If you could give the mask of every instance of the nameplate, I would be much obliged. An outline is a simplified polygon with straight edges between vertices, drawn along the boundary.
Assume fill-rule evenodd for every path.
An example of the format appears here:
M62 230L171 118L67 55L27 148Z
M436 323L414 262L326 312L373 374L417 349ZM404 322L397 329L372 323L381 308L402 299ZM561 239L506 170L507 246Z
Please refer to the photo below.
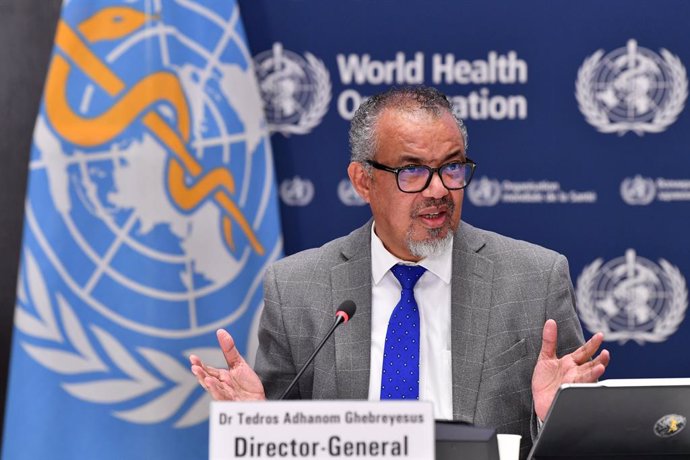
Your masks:
M432 403L416 401L387 401L377 402L341 401L316 401L212 402L210 413L210 433L209 460L240 459L384 459L434 459L434 421Z

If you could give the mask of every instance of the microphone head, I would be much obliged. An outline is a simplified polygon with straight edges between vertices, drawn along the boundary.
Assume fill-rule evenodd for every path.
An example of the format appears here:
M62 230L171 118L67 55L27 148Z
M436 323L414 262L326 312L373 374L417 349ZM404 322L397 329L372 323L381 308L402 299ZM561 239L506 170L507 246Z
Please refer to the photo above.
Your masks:
M347 300L342 302L337 311L335 316L340 316L343 320L343 322L346 322L353 317L356 311L356 307L355 303L351 300Z

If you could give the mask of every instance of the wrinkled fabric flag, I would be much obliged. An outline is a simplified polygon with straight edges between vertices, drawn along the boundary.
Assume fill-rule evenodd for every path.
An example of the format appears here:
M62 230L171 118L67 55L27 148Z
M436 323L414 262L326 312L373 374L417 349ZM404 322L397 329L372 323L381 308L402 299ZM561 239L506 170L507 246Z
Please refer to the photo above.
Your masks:
M265 268L282 254L273 161L258 88L238 6L234 1L149 0L141 1L72 0L64 2L32 146L3 445L3 459L64 459L207 458L209 400L189 370L188 355L193 352L214 365L224 364L215 340L215 329L229 328L243 353L256 347L255 333L262 301L261 279Z

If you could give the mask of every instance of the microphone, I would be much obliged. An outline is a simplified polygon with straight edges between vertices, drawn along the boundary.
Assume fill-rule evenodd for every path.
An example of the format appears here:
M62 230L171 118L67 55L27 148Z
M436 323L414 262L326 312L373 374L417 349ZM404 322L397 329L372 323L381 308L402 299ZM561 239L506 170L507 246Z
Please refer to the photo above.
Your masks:
M347 322L353 317L356 311L356 304L351 300L343 301L336 312L335 321L328 332L300 370L280 397L279 400L284 400L289 393L293 389L297 382L308 367L325 344L327 340L331 337L338 326Z

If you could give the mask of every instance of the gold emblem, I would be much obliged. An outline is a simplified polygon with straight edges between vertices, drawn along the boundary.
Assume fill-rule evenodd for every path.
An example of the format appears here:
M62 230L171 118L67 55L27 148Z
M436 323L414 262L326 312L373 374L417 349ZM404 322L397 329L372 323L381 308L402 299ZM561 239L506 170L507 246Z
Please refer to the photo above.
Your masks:
M686 417L676 414L668 414L658 420L655 424L654 429L654 433L661 438L666 438L677 435L679 433L685 428L687 422Z
M220 167L206 170L188 150L191 126L189 105L178 77L170 72L154 72L143 78L130 88L99 56L92 52L80 34L90 43L123 38L148 24L154 17L129 7L107 7L79 24L78 33L62 20L58 23L55 44L62 53L55 53L47 78L45 97L46 113L51 124L62 138L78 146L94 147L111 141L138 119L166 147L171 156L168 164L166 185L175 204L184 211L189 211L208 199L212 199L224 212L222 219L223 236L228 247L234 252L235 246L232 234L233 219L247 237L251 246L261 256L265 251L244 215L233 199L235 192L235 182L230 170ZM85 117L73 110L67 98L67 83L73 65L77 67L111 97L116 98L112 106L97 116ZM168 104L175 110L176 120L174 126L152 107L161 102Z

